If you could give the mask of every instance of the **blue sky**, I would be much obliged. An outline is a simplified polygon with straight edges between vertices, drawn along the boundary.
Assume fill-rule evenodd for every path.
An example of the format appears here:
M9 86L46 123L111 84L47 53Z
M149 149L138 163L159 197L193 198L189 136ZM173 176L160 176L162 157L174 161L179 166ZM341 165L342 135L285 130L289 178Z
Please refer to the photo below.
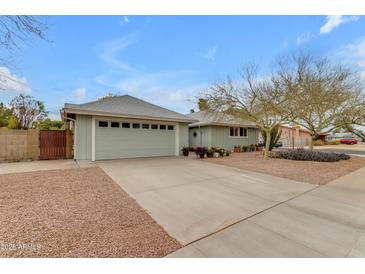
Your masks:
M20 92L27 93L44 102L52 118L57 118L58 112L65 102L76 103L88 102L108 93L129 94L185 114L192 108L196 108L194 101L199 92L213 83L225 79L227 75L237 76L240 66L248 62L258 62L264 71L269 70L276 58L300 49L308 49L315 53L338 59L355 66L361 71L365 71L365 19L357 16L168 16L51 16L45 18L49 26L47 37L51 42L34 40L21 49L13 51L14 63L11 67L0 67L0 71L15 79L14 83L8 82L7 91L0 91L0 101L7 103Z

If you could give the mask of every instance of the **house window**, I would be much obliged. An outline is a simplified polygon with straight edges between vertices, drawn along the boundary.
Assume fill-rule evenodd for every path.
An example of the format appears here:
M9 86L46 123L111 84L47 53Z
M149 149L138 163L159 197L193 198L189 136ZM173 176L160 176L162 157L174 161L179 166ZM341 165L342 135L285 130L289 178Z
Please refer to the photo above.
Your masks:
M158 125L156 124L151 124L151 129L158 129Z
M173 130L174 128L174 126L172 125L168 125L167 129L168 127L168 130Z
M132 127L138 129L136 128L140 128L140 124L138 123L134 123L133 122Z
M99 127L108 127L108 121L99 121Z
M160 125L160 130L166 130L166 125Z
M111 127L114 128L119 128L120 125L119 122L111 122Z
M124 122L122 124L122 128L130 128L130 123Z
M149 124L142 124L142 128L145 129L149 129Z
M243 137L247 137L247 128L242 128L241 126L240 131L240 136Z
M233 137L247 137L247 128L239 127L230 127L230 136Z

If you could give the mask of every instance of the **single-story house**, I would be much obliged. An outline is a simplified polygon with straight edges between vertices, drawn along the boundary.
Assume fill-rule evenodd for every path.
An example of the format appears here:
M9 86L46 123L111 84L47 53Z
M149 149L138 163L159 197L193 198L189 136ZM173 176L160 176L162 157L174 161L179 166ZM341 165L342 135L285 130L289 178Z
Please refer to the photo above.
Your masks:
M300 147L307 146L310 144L311 140L311 136L310 131L306 129L299 126L281 125L280 127L282 131L280 136L279 141L281 141L283 145L283 147Z
M62 117L64 121L70 124L74 132L74 158L80 160L98 160L143 157L164 156L176 156L180 154L182 147L189 144L189 135L188 124L196 121L194 119L173 111L158 106L128 95L103 98L103 99L81 104L65 104L61 112Z
M207 147L218 147L231 150L236 146L249 145L258 143L258 130L255 124L246 120L238 119L226 114L215 112L200 111L188 114L187 116L192 119L199 120L190 124L189 125L189 147L196 147L202 146Z

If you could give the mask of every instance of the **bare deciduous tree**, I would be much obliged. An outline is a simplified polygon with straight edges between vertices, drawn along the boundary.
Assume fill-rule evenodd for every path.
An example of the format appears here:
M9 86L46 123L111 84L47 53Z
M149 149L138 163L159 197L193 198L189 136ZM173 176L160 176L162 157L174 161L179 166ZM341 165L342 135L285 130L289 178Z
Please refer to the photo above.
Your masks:
M20 49L22 45L29 42L32 38L32 37L36 37L45 40L45 33L47 29L47 24L41 21L38 17L32 16L20 15L22 16L6 16L2 15L4 16L0 16L0 48L4 49L0 58L0 65L8 67L12 66L13 60L13 49ZM7 83L24 85L13 77L9 77L9 75L2 70L0 70L0 90L6 89Z
M47 117L47 113L44 105L42 101L36 100L32 97L28 95L26 96L21 94L16 97L11 101L10 106L13 115L16 119L17 124L16 127L18 129L26 129L33 128L38 124L36 123L40 121Z
M354 98L358 98L362 92L361 82L356 72L339 64L332 64L327 58L316 58L307 53L301 53L288 58L284 61L280 62L280 69L278 73L281 87L291 94L291 104L288 105L292 114L290 120L309 130L312 136L309 148L313 149L313 141L317 139L320 135L344 126L348 122L345 114L352 112L350 111L356 104Z
M255 123L260 129L266 133L266 138L264 158L267 159L269 155L269 150L271 138L271 130L275 127L287 121L290 114L287 107L290 100L290 94L286 93L286 89L282 89L279 82L274 75L268 78L258 78L257 66L251 65L244 68L241 75L243 81L239 84L229 79L225 82L213 85L206 92L205 97L208 106L211 111L218 111L232 115Z

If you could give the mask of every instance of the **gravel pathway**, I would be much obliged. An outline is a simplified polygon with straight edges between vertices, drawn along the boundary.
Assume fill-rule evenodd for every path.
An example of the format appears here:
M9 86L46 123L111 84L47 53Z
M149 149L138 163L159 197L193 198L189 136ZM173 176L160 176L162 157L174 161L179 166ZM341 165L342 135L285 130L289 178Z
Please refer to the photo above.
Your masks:
M0 175L0 257L162 257L181 247L179 243L167 234L163 228L159 225L125 192L98 167L96 168L87 168L19 173Z
M351 159L347 160L342 160L338 162L325 162L303 161L298 161L282 159L274 159L264 160L261 152L244 152L242 153L233 153L230 157L210 158L206 158L205 160L215 163L234 167L257 172L265 173L276 176L309 183L321 185L321 184L325 184L331 181L365 166L365 158L361 157L351 156Z

